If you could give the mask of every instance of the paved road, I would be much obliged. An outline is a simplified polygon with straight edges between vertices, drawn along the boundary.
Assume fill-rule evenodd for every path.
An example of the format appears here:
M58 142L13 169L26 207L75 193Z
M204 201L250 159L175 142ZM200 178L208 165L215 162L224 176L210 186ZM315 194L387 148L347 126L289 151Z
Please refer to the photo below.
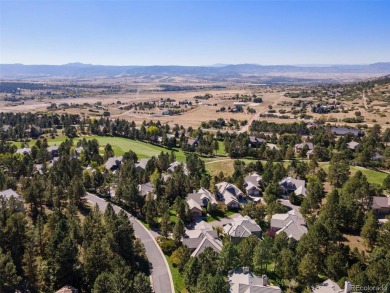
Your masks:
M167 293L174 292L174 288L171 273L168 264L159 246L150 232L136 219L128 213L127 213L130 220L133 225L136 237L141 240L145 248L147 256L149 261L152 265L152 285L155 293ZM88 193L85 198L94 205L98 204L100 210L104 211L107 205L106 201L92 194ZM121 208L115 205L112 205L115 211L115 212L119 212Z
M239 213L235 213L231 215L216 221L213 221L209 223L212 227L222 227L222 226L230 223L233 222L234 218L241 216Z

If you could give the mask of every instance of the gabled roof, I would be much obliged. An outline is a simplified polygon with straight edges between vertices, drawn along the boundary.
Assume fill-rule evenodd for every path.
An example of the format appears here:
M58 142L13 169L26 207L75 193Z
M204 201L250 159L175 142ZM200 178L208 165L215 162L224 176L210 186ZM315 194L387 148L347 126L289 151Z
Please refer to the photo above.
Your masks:
M169 172L173 173L176 168L180 165L181 165L181 163L177 161L173 162L169 165L169 166L167 170ZM188 170L186 164L183 164L183 171L185 175L188 175Z
M258 187L262 179L262 175L261 177L257 172L254 172L249 175L248 175L244 178L244 182L248 184L250 183L255 186Z
M309 150L313 150L314 148L314 146L312 142L302 142L304 143L297 144L295 145L295 149L302 149L306 146L307 146Z
M147 162L149 161L149 158L143 158L139 160L139 162L135 164L136 169L137 168L140 168L144 170L146 169Z
M281 293L281 289L276 286L270 286L268 280L267 276L263 275L261 278L248 271L244 271L241 267L229 275L230 293Z
M372 199L373 199L372 204L372 209L390 208L390 197L385 197L387 196L382 197L378 196L373 196Z
M358 145L359 147L360 143L352 141L348 143L347 142L347 147L352 150L354 150Z
M21 148L17 149L16 153L26 154L30 154L31 152L31 148L25 147L26 148Z
M312 287L312 292L315 293L334 293L351 292L348 290L342 290L338 284L332 280L330 279L328 279L321 284L320 284L314 287Z
M293 192L297 195L306 195L306 186L305 188L306 182L307 181L303 180L296 179L290 176L287 177L283 178L279 183L281 187L288 191L295 191Z
M202 221L197 224L193 230L186 229L185 236L182 240L183 244L190 249L195 249L191 256L195 257L204 251L207 247L211 247L215 252L220 252L222 248L222 242L218 237L218 233L213 229L211 225L203 221Z
M153 198L156 198L156 195L152 193L154 192L154 187L152 183L150 182L146 182L148 183L140 184L138 186L139 195L145 197L149 194L152 194Z
M271 228L279 230L275 233L278 234L282 232L282 231L286 233L288 237L299 241L302 236L307 233L308 230L306 226L306 221L301 217L295 214L294 210L284 214L275 214L272 216L270 224Z
M205 188L201 188L198 192L194 193L189 193L187 196L187 201L191 200L190 199L195 201L196 203L202 207L203 207L207 206L208 202L210 202L214 205L218 204L217 203L217 200L215 199L215 195L210 192L206 189Z
M276 145L271 143L267 143L266 146L271 149L276 150L280 150L280 148Z
M188 199L187 202L188 205L190 210L195 209L193 208L200 210L198 211L202 211L202 207L194 200L192 199Z
M235 237L244 238L250 236L250 235L255 233L259 233L262 231L260 226L253 220L248 216L243 216L245 217L240 217L234 218L233 222L227 224L223 227L224 233L230 235L231 237Z
M6 199L10 199L12 197L18 200L22 200L22 197L17 193L13 190L12 189L8 189L0 192L0 196L4 197Z
M222 249L222 242L218 239L216 239L207 232L208 233L205 233L203 238L202 240L198 246L191 255L192 257L196 257L203 252L206 248L210 247L211 248L216 252L219 253Z
M239 204L238 199L236 199L240 196L244 197L245 195L243 192L234 185L227 182L224 182L216 184L219 194L221 194L224 200L225 204L229 206L233 203L236 204L234 205Z
M122 161L122 156L118 157L112 157L108 158L108 159L105 164L105 168L108 170L110 170L115 167L115 168L119 167Z

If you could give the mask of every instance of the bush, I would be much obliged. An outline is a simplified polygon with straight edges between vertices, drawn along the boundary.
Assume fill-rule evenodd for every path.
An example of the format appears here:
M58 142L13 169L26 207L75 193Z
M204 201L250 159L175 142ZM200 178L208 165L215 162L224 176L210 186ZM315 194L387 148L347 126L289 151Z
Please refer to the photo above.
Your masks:
M160 237L156 239L161 248L164 254L168 255L170 256L176 249L176 244L174 240L172 239L168 239L161 237Z

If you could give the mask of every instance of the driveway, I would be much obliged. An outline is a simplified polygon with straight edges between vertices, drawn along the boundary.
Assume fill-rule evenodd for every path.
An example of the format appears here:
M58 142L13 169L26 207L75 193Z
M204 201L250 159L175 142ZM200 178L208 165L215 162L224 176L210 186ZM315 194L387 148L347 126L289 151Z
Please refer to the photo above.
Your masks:
M149 231L136 219L130 214L126 212L133 226L136 237L141 240L145 248L148 259L151 264L152 268L151 273L151 281L153 289L155 293L165 293L174 292L174 288L171 273L167 262L160 248L155 239ZM94 205L97 204L100 210L104 211L108 203L104 200L92 194L88 193L85 198ZM122 209L117 206L112 204L115 211L117 213Z

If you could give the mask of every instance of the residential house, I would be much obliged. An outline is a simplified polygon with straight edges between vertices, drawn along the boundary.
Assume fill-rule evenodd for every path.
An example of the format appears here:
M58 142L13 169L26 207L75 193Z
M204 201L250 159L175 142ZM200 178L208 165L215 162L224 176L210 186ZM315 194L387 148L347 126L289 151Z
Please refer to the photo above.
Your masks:
M67 285L63 287L55 292L56 293L79 293L79 290L71 286Z
M292 192L294 192L296 196L300 195L305 196L306 194L306 181L304 180L296 179L290 176L283 178L279 183L281 189L283 194L288 194Z
M277 151L281 149L276 145L271 143L267 143L266 146L272 150L277 150Z
M266 275L259 277L250 272L248 267L242 267L244 268L239 268L234 271L229 273L228 279L230 286L230 293L280 293L282 292L280 288L276 286L271 286Z
M202 187L203 188L200 188L198 192L190 193L187 196L187 202L190 200L194 200L199 206L203 208L207 208L208 204L211 203L213 209L214 208L217 206L218 202L217 202L215 194L212 193L206 189Z
M350 282L346 281L345 284L344 289L341 289L339 285L335 282L330 279L325 280L323 283L316 286L312 287L312 292L315 293L351 293L352 291L352 286Z
M203 213L201 205L193 199L191 198L189 199L187 199L187 205L188 203L190 217L193 219L195 219L202 216L202 212Z
M253 148L257 148L258 147L262 144L266 142L267 141L263 139L255 136L249 136L249 146Z
M47 147L47 150L51 161L54 157L58 157L59 153L59 147L57 146L49 146L51 147Z
M314 150L314 146L313 143L309 142L302 142L304 143L296 144L294 148L295 152L296 153L300 153L306 146L309 152L309 150Z
M217 231L213 229L211 225L203 221L201 221L195 226L193 230L186 229L185 235L182 240L183 244L192 251L191 257L196 257L200 254L207 248L209 247L218 253L221 251L223 245L221 240L219 239Z
M27 147L23 147L25 148L21 148L17 149L16 153L23 154L23 155L27 155L31 154L31 149Z
M187 145L191 146L192 147L196 147L200 144L199 143L198 139L189 138L187 141Z
M330 129L331 133L335 135L340 136L348 134L351 134L355 136L360 137L364 135L363 131L359 130L359 129L343 127L331 127Z
M218 198L223 202L230 208L239 208L240 206L239 201L244 199L245 198L245 194L238 188L234 185L230 183L226 182L224 182L216 184Z
M3 125L1 128L2 132L6 132L12 128L11 125Z
M371 208L379 215L382 216L390 214L390 197L384 196L383 197L377 196L373 196L372 199L372 204Z
M302 236L307 233L308 230L306 225L306 221L299 215L293 210L292 210L287 213L283 214L274 214L271 219L270 226L269 235L274 236L282 232L285 232L288 238L297 241L299 241Z
M143 197L144 199L148 199L148 196L151 195L153 200L157 198L157 196L154 192L154 187L152 183L150 182L146 182L148 183L140 184L138 186L139 195Z
M348 143L347 144L347 148L354 151L354 150L360 146L360 143L352 141Z
M261 189L262 185L262 178L258 173L254 172L244 178L244 187L247 194L247 195L252 197L252 196L256 197L260 196Z
M261 236L262 230L260 226L252 219L248 216L243 216L245 217L239 216L241 217L234 218L232 222L225 225L223 227L224 234L229 236L230 240L234 243L238 243L245 238L251 236L249 235L254 235L260 238Z
M108 159L105 164L105 169L110 171L114 171L118 169L121 165L122 160L122 156L118 157L112 157L108 158Z
M382 155L377 152L375 152L372 158L373 161L379 162L383 160L384 158Z
M7 201L11 199L12 198L19 202L23 203L23 199L22 196L21 196L13 190L11 189L6 189L8 190L1 191L0 194L0 198L4 198ZM17 209L17 210L22 211L24 210L23 204L18 204Z
M183 171L185 175L188 175L188 170L186 164L181 164L180 162L176 161L174 162L172 162L169 166L167 170L168 172L173 173L176 168L181 165L183 166Z
M140 159L138 163L135 164L135 167L138 172L142 170L145 170L146 168L146 166L149 160L149 158L144 158Z

